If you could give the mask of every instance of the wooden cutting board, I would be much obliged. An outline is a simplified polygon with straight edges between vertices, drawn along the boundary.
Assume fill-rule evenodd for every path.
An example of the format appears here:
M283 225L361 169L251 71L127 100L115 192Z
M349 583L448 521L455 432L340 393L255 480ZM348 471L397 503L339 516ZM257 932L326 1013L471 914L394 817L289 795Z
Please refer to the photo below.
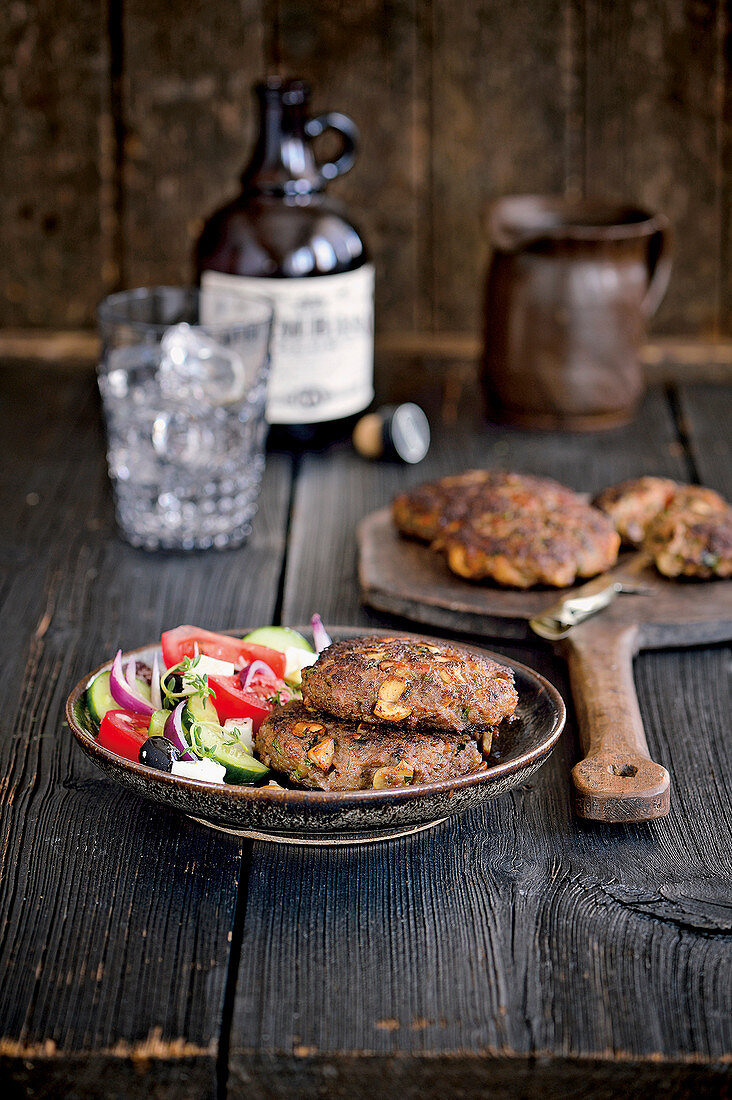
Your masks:
M666 815L669 807L670 783L668 772L650 758L635 690L632 663L639 650L718 642L732 639L732 581L693 582L664 580L652 566L637 570L637 555L627 555L611 573L620 581L625 577L651 591L646 595L619 595L608 608L574 628L555 648L567 659L584 757L572 770L576 811L581 817L608 822L638 822ZM371 607L423 623L485 638L523 639L534 637L528 621L573 590L540 589L523 592L468 582L451 573L442 555L417 542L399 537L393 526L389 507L367 516L358 528L359 576L363 601Z

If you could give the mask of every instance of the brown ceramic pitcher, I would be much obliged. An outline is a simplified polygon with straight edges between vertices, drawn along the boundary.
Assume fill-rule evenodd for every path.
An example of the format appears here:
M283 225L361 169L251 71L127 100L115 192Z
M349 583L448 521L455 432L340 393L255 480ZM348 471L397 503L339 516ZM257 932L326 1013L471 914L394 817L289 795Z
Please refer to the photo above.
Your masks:
M647 321L659 304L669 283L671 240L667 219L632 207L585 201L577 202L556 197L517 196L500 199L490 208L489 221L493 250L486 286L485 350L482 379L490 416L526 427L584 430L615 426L629 421L644 387L639 352Z

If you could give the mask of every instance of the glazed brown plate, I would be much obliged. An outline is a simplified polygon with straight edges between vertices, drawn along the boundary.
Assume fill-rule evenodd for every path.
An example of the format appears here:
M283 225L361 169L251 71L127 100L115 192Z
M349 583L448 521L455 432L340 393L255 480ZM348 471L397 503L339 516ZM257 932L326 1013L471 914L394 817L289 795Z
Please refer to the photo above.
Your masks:
M98 744L85 704L85 692L94 675L111 667L110 660L83 678L72 691L66 703L67 720L82 750L113 780L147 798L183 812L204 824L254 838L294 844L329 845L372 842L417 832L524 783L547 760L565 725L565 706L558 692L546 679L524 665L476 646L466 647L512 667L519 696L516 721L500 732L500 755L490 756L487 770L449 780L391 790L330 792L206 783L165 773L121 758ZM151 664L157 646L152 644L125 654ZM331 628L335 640L364 635L365 629ZM247 629L225 632L242 637ZM387 635L394 632L369 630L370 634Z

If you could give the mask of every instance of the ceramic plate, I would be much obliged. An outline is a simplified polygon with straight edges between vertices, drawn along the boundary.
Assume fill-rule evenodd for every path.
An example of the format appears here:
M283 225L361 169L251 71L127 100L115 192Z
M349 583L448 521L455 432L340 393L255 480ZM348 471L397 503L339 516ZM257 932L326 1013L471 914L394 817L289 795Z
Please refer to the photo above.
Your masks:
M519 697L518 720L501 733L500 757L489 757L487 770L449 780L391 790L332 792L211 784L174 776L124 759L98 745L85 705L85 690L96 674L111 667L111 660L84 677L72 691L65 706L69 724L83 751L113 780L147 798L183 812L206 825L249 837L283 843L325 845L364 843L388 839L426 829L452 816L522 784L547 760L565 725L565 706L558 692L546 679L524 665L477 646L465 647L512 667ZM399 632L334 627L329 631L336 640L366 633L418 637ZM154 643L125 654L151 664L157 647ZM226 632L242 637L247 629Z

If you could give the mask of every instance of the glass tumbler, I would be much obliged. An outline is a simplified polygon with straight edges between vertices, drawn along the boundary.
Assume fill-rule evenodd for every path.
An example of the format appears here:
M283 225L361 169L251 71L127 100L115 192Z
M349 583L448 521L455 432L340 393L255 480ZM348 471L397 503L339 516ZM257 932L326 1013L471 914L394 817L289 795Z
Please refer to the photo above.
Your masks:
M155 286L115 294L104 300L97 311L103 350L97 374L107 428L109 472L114 491L117 518L122 534L132 544L149 550L225 548L242 544L250 532L264 468L264 446L267 428L264 417L273 311L267 299L217 291Z

